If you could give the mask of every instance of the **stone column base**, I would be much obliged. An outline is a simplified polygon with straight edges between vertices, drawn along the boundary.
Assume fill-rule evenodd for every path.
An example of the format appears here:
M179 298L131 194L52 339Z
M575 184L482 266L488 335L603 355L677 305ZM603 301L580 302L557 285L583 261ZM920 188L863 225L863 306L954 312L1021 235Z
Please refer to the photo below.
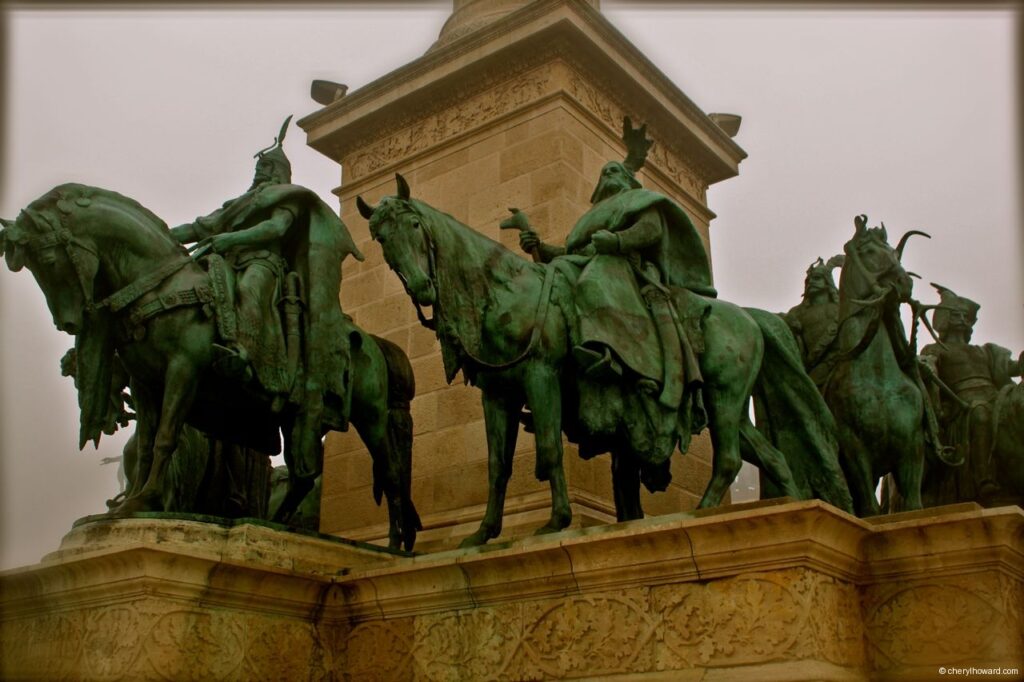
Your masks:
M985 509L963 505L863 521L818 502L771 501L570 531L467 550L412 556L321 536L288 533L254 524L159 518L91 519L77 525L42 563L0 574L0 633L3 679L162 679L166 680L337 679L366 680L616 678L626 680L818 680L935 679L943 668L1024 668L1024 511L1018 508Z

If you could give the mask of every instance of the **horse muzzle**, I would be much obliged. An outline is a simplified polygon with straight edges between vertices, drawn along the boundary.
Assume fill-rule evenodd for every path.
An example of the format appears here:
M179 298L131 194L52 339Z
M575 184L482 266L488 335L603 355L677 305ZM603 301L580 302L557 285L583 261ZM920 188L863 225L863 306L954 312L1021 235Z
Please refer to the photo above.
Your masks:
M433 306L437 299L436 290L432 282L425 277L414 282L410 282L408 288L410 294L417 303L422 306Z

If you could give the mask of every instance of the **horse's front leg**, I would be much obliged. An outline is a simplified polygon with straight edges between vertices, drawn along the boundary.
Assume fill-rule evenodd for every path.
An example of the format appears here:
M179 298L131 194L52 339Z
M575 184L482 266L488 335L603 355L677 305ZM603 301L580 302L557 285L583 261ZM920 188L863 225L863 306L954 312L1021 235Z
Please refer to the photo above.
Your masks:
M485 388L482 392L482 398L488 449L488 468L489 488L487 505L485 515L478 530L460 543L460 547L472 547L482 545L492 538L499 536L502 528L503 511L507 486L512 470L512 461L518 433L519 416L523 405L522 400L514 400L507 397L501 387Z
M534 420L536 448L536 476L539 481L549 480L552 496L550 521L538 530L537 534L556 532L565 528L571 523L572 513L569 503L563 465L563 453L561 433L561 395L559 375L553 366L539 362L531 362L526 371L525 391L527 403Z
M186 414L194 399L198 383L198 375L195 367L184 355L178 355L169 361L165 375L164 387L159 413L159 420L152 443L152 460L142 488L119 508L118 512L150 511L162 509L162 501L166 466L176 448ZM140 437L140 449L146 445Z

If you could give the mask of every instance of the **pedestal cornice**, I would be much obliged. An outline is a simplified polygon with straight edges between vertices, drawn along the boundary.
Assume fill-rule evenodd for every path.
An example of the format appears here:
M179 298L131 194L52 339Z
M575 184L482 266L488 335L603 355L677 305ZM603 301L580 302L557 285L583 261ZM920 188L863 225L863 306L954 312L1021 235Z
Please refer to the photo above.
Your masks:
M398 69L299 121L308 136L308 144L340 163L354 149L379 136L383 130L395 130L497 83L556 56L587 73L622 102L630 102L628 113L649 123L652 133L679 146L709 185L735 175L746 153L594 8L571 0L539 0Z

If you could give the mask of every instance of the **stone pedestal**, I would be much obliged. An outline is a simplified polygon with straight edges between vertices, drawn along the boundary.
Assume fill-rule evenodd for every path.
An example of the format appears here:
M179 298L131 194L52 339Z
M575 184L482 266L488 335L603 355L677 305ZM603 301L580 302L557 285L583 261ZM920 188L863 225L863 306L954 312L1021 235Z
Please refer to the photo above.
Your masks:
M398 278L388 270L353 201L358 194L372 203L395 191L395 171L409 180L413 194L518 252L517 233L497 229L511 206L525 210L544 240L558 244L588 205L602 165L625 157L621 135L623 115L647 124L654 146L640 177L645 187L671 196L685 208L706 240L712 215L706 204L707 186L735 175L745 152L585 1L487 2L461 1L437 44L423 57L354 92L300 121L310 145L342 165L341 215L368 259L363 263L346 262L342 287L342 306L362 326L397 343L411 356L417 382L413 493L427 529L419 538L423 548L444 547L475 529L486 502L486 449L479 392L460 383L447 387L434 334L421 326ZM355 433L329 436L326 448L321 530L363 540L386 537L386 512L371 505L368 455ZM608 457L583 463L569 447L565 460L576 527L614 520ZM548 487L533 480L532 438L522 434L507 498L506 535L527 533L547 521ZM644 500L649 514L694 509L710 474L710 445L698 438L687 457L676 459L671 490Z
M429 555L403 556L336 539L296 535L247 524L228 525L157 519L97 520L79 525L41 565L0 573L0 677L7 679L156 680L350 679L367 680L444 680L609 678L663 680L820 680L937 679L941 668L1024 668L1024 511L1018 508L982 509L967 504L864 522L817 501L793 503L774 501L675 515Z

